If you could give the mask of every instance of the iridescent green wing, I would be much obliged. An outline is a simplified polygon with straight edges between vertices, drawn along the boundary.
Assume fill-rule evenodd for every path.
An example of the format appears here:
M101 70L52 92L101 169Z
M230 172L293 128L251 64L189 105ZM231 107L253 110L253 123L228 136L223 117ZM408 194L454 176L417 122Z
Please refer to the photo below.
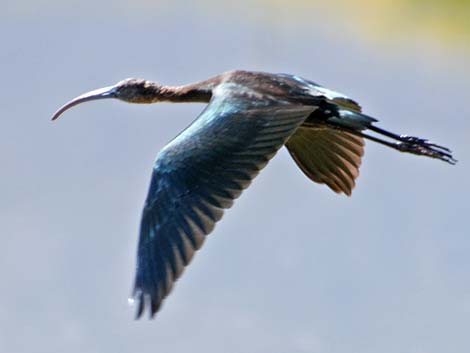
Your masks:
M137 306L137 318L147 308L152 316L158 311L164 298L168 295L174 283L204 241L224 212L235 200L311 112L315 108L237 97L235 92L228 89L219 91L196 121L165 147L158 155L154 167L148 195L143 212L139 240L135 284L133 296Z

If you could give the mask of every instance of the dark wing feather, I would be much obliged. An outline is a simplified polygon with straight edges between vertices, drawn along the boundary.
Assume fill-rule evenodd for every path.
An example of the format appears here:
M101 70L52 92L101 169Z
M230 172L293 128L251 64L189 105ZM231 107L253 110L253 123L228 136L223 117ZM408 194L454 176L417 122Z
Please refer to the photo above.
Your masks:
M355 180L359 174L359 169L364 151L364 139L359 137L324 124L325 121L330 121L329 114L337 113L330 118L336 119L338 127L345 126L361 129L376 119L361 115L361 107L357 102L342 94L323 87L312 81L291 75L282 75L293 79L305 86L312 97L324 96L333 106L325 108L332 111L327 113L324 108L319 108L307 119L307 123L297 130L285 145L291 155L303 172L312 180L319 183L324 183L337 193L344 192L349 196L355 185Z
M300 127L287 142L286 146L291 155L303 172L313 181L326 184L333 190L338 193L343 192L348 195L350 195L355 185L355 180L359 174L359 169L364 148L364 142L362 138L343 131L338 130L325 127Z
M222 96L214 96L211 102L197 120L164 148L158 155L155 163L149 191L143 212L138 249L137 268L133 296L137 306L137 318L148 306L152 317L158 310L163 300L169 293L175 280L180 276L184 268L191 260L195 251L201 247L206 235L212 231L216 222L222 217L224 209L228 208L291 135L312 111L315 107L297 106L264 101L248 100L228 94L225 90Z

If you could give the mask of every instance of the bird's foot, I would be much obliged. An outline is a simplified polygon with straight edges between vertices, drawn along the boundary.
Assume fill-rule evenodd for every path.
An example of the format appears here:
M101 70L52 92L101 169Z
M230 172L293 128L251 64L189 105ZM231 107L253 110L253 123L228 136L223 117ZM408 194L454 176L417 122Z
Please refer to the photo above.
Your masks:
M457 160L452 157L452 151L447 148L433 143L425 139L412 136L400 135L399 142L395 143L396 148L401 151L411 153L418 155L424 155L433 158L439 159L444 161L450 164L456 164Z

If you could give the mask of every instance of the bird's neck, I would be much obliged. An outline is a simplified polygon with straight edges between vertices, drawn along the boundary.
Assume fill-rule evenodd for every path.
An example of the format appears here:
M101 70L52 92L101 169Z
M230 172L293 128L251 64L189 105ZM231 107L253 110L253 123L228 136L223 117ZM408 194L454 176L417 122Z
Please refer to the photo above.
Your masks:
M148 82L148 90L145 99L154 102L173 102L177 103L184 102L209 102L212 96L212 90L214 86L213 82L204 81L202 82L194 83L181 86L166 86L153 82Z

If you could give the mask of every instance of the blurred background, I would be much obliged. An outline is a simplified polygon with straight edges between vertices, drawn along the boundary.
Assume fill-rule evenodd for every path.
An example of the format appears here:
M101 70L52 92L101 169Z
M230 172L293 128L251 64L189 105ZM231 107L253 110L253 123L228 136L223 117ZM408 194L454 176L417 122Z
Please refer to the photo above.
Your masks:
M470 3L462 0L300 1L269 0L225 2L209 1L23 1L6 1L0 14L1 69L0 142L1 187L0 210L0 352L177 352L355 352L458 353L470 351L470 244L468 191L470 150ZM60 105L84 91L105 86L127 77L141 77L172 85L188 83L236 68L298 74L353 97L361 103L366 113L380 119L382 128L425 137L452 148L459 163L454 166L368 144L357 185L352 197L338 196L325 187L308 181L283 149L228 212L183 275L154 321L133 321L134 309L126 303L132 287L140 213L156 153L203 110L203 105L132 105L114 101L90 103L73 109L54 124L48 120Z

